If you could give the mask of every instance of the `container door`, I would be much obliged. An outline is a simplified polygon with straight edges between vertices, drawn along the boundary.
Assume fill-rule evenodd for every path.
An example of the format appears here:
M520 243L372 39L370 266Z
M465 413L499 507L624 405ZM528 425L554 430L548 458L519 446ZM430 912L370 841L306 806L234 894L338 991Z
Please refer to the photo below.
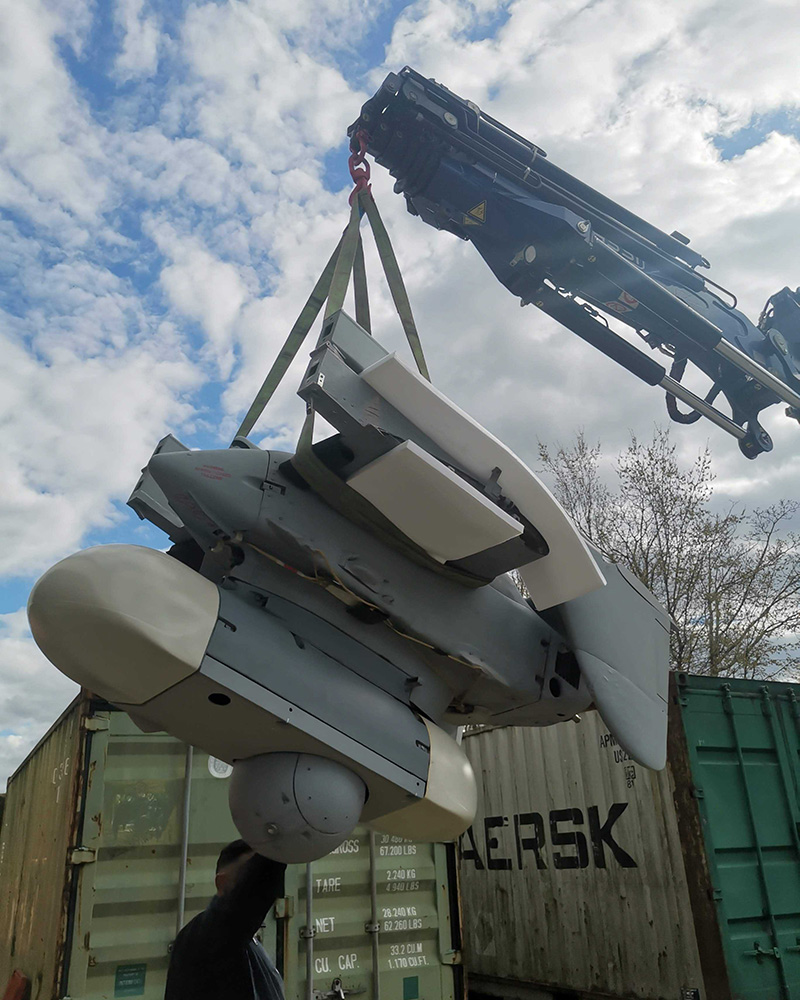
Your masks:
M123 997L163 1000L170 950L179 919L186 760L186 745L166 734L143 734L123 712L108 712L107 728L92 734L76 893L67 995L73 1000L116 1000ZM375 857L379 934L373 933L369 835L360 830L333 855L314 864L311 875L311 998L377 997L373 972L373 940L379 943L377 966L385 1000L453 1000L454 964L460 956L453 946L448 893L451 887L444 848L379 837ZM183 924L203 909L213 894L215 862L222 847L238 837L227 806L229 766L196 749L192 759ZM287 998L306 998L306 867L297 865L288 868L286 894L269 916L260 938L287 981Z
M168 736L142 734L122 712L109 712L109 729L93 737L81 843L88 853L80 873L67 992L71 1000L109 1000L121 997L143 997L147 1000L161 1000L177 906L175 886L183 783L184 745Z
M57 722L9 781L6 812L0 835L0 990L4 987L15 969L20 969L33 982L33 998L61 996L57 989L64 960L64 943L69 931L69 893L72 874L71 857L77 834L76 823L79 808L85 704L78 698Z
M800 1000L800 713L793 686L695 677L678 675L679 697L694 781L733 997L742 1000Z
M143 734L122 711L109 712L109 730L93 733L81 845L86 849L78 883L67 994L71 1000L117 1000L124 997L163 1000L171 944L177 933L187 746L165 733ZM213 892L214 865L220 848L237 837L227 806L227 784L210 771L208 755L197 751L192 765L184 923L205 907Z
M706 999L669 771L653 772L635 763L617 743L597 712L586 712L579 724L488 729L464 737L466 751L479 781L481 803L476 820L462 840L465 957L472 991L492 996L520 996L621 997L654 1000Z
M287 897L276 910L274 932L266 928L264 944L276 941L276 964L284 977L287 1000L339 1000L350 997L375 1000L459 1000L462 980L452 865L448 865L448 849L443 845L419 844L382 834L371 835L361 827L332 854L309 867L290 866L287 873ZM377 919L373 918L373 876Z

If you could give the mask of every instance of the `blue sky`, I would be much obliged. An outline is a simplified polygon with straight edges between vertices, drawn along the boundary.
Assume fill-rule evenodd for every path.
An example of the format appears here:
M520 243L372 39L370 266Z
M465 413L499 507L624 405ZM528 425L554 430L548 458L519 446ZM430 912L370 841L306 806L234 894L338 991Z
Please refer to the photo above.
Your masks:
M771 133L800 139L800 112L797 107L789 107L762 114L755 115L744 125L727 134L714 135L713 141L723 160L728 160L744 154L749 150L763 143Z
M546 148L552 159L667 230L681 229L714 264L712 276L735 291L751 316L771 291L800 281L800 163L795 45L798 16L794 4L727 2L724 17L709 0L664 5L653 0L418 0L414 3L349 0L251 0L171 3L145 0L30 0L0 10L0 246L1 430L6 478L0 513L9 543L0 554L0 766L10 767L51 722L73 689L41 659L29 637L22 612L32 581L54 561L83 546L123 540L158 546L167 542L124 506L137 474L161 436L170 431L192 447L225 447L347 218L346 127L387 72L411 63ZM663 402L506 295L469 248L412 220L377 167L374 190L395 239L437 384L530 460L536 439L570 438L579 427L592 428L612 452L632 430L646 434L663 416ZM686 456L711 441L722 497L753 502L798 494L800 466L793 427L775 415L776 452L745 468L734 445L712 429L679 432ZM289 376L253 437L290 448L302 413ZM403 349L386 294L375 277L375 313L389 347Z

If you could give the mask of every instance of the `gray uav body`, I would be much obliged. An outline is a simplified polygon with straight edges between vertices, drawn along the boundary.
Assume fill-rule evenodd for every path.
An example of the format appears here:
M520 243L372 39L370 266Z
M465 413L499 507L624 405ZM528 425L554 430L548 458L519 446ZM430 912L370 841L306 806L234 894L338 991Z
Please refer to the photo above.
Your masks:
M523 598L506 572L548 551L533 525L523 538L457 564L442 567L401 537L337 484L403 440L412 440L450 468L456 464L440 447L357 378L358 373L387 352L341 312L326 325L299 394L341 432L303 457L259 449L242 439L226 451L192 452L170 437L160 443L129 503L177 542L193 539L206 554L200 572L220 583L221 609L201 670L211 676L223 665L251 684L252 697L277 698L297 707L325 743L336 733L371 757L376 755L395 777L400 767L410 792L426 776L427 741L419 712L446 728L473 722L515 725L546 725L566 720L597 703L624 746L653 767L664 761L668 619L649 593L625 571L602 562L606 587L540 614ZM170 690L148 706L149 719L170 718Z
M167 731L233 765L231 813L243 838L261 853L288 862L311 861L337 847L359 820L385 832L421 840L452 840L468 827L477 809L476 777L454 735L461 724L547 725L570 720L594 704L622 746L637 760L656 769L665 763L669 622L652 595L630 575L589 550L555 499L518 457L340 312L327 319L299 391L308 410L295 454L262 450L240 437L225 451L191 451L170 436L160 442L128 503L171 537L171 554L132 545L101 546L75 553L47 571L32 590L28 608L33 636L47 656L70 677L126 710L143 729ZM339 433L313 444L314 414L321 413ZM508 574L517 568L538 605L523 597Z

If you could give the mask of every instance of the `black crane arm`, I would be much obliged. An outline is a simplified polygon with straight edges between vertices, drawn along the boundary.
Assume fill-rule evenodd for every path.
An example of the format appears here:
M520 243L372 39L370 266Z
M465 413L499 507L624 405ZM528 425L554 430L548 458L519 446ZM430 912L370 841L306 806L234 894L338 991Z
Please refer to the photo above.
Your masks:
M542 150L441 85L406 67L398 74L390 74L347 132L356 148L360 136L370 154L396 178L395 191L404 194L409 211L430 225L471 241L499 280L525 304L531 302L645 382L666 389L671 417L688 423L701 413L737 438L742 452L750 459L772 448L772 441L757 419L761 410L783 400L791 417L800 418L800 292L785 288L770 298L757 326L736 308L736 299L699 271L710 266L680 232L665 233L553 164ZM608 317L635 329L651 349L659 349L673 359L670 371L611 329ZM679 383L688 361L708 375L713 385L704 400ZM730 416L713 405L720 392L729 401ZM678 398L694 411L688 416L677 410Z

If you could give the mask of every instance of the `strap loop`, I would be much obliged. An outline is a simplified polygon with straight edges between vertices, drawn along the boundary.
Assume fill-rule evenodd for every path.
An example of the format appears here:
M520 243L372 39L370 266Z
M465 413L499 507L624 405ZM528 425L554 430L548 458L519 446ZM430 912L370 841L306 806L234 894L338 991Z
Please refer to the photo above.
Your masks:
M356 255L359 238L359 230L361 218L361 196L353 200L351 207L349 222L341 241L324 315L325 320L335 313L342 309Z
M371 194L360 195L364 202L367 218L370 223L392 297L420 374L430 382L430 377L419 336L399 266L388 234Z
M326 265L312 292L279 353L240 426L235 436L247 437L277 388L298 352L328 295L343 239L342 237Z
M363 246L363 242L359 232L359 237L353 271L354 292L356 316L356 321L362 329L371 334L371 324L366 271Z
M397 260L390 239L367 185L353 191L349 221L345 230L240 426L235 436L246 437L253 428L292 363L326 300L324 320L342 309L352 273L354 283L356 322L370 334L371 326L363 246L360 231L361 218L365 213L370 224L392 298L418 368L423 377L431 381L408 297Z

